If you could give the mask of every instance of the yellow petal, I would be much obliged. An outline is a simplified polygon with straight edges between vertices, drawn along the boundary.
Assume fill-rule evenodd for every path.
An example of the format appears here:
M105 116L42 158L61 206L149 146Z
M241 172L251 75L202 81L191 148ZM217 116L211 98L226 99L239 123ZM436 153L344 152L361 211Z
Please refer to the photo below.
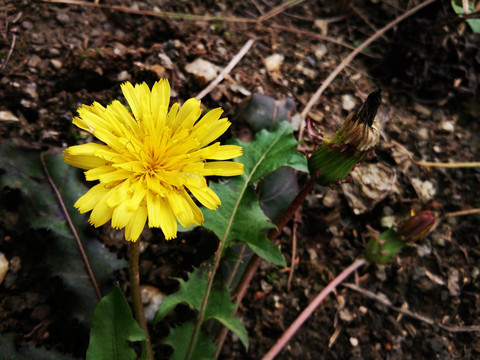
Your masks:
M224 160L231 159L242 156L243 154L243 149L241 146L233 145L222 145L215 153L215 154L208 156L207 159L218 160Z
M207 145L225 133L226 130L230 127L231 123L226 119L219 119L215 124L215 125L205 130L204 134L200 134L204 136L197 136L197 137L200 142L201 146L203 146Z
M89 144L78 145L67 148L64 152L64 158L63 158L66 163L79 168L86 169L92 169L97 167L101 167L106 165L106 163L103 159L96 157L89 147L85 147L85 145L93 144L91 145L105 146L100 144L89 143Z
M98 180L100 175L106 174L116 170L116 169L109 165L105 165L107 166L103 166L91 169L85 172L85 176L87 181L91 181Z
M202 171L202 175L207 176L217 175L218 176L233 176L240 175L244 173L244 164L231 161L217 161L213 162L209 162L204 165L204 170Z
M125 237L127 241L137 241L143 230L147 219L147 210L145 206L140 206L133 214L129 222L125 228Z
M212 210L216 210L216 208L222 203L216 193L207 186L201 187L192 186L187 185L187 187L194 197L203 205L208 208Z
M103 196L95 205L92 211L89 219L90 223L96 227L103 225L111 219L113 211L113 209L107 205L106 204L106 199L108 198L107 196Z
M176 237L177 231L177 221L175 215L172 210L167 200L157 195L153 195L150 191L147 194L148 223L148 227L160 227L166 239L168 240Z
M134 87L130 82L126 82L120 85L125 98L127 101L131 109L133 114L136 119L139 119L141 114L141 106L139 103L139 99L137 99L137 95Z
M134 212L128 210L127 201L121 203L116 207L115 207L112 213L111 220L112 218L111 226L117 229L121 229L125 227L130 221L133 216Z
M176 121L172 125L173 129L180 125L184 129L191 129L196 120L198 119L201 114L200 101L194 98L190 98L182 105L176 117Z
M142 177L141 179L137 180L137 184L134 187L133 195L128 203L128 210L132 211L136 211L139 207L141 202L143 201L146 196L147 190L145 189L145 185Z
M194 224L199 225L203 224L204 220L203 214L202 212L192 199L189 194L185 191L184 190L181 194L185 201L188 205L193 216L193 221L187 225L185 226L188 226Z
M127 179L120 184L111 189L107 200L107 205L113 208L117 206L122 202L126 201L128 198L128 190L130 186L130 179Z
M74 207L78 209L80 213L84 213L92 210L95 206L95 204L99 202L99 200L107 194L109 190L105 188L105 184L97 184L91 188L82 196L75 202Z

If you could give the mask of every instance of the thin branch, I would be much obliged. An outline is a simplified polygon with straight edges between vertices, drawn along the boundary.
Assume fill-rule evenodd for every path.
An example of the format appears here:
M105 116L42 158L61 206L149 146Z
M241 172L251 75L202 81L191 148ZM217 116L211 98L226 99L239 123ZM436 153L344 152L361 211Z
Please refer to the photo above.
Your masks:
M288 8L304 2L306 0L289 0L284 3L280 4L280 5L273 8L268 12L264 15L259 18L260 23L261 22L267 20L277 15L282 12Z
M351 45L340 40L334 37L329 36L320 34L315 32L296 28L289 26L285 26L277 24L271 24L270 27L277 30L300 34L306 36L336 44L337 45L342 46L351 50L356 50L355 46ZM362 55L374 58L378 58L378 56L373 55L369 53L362 51Z
M303 133L305 125L305 119L310 110L317 102L322 94L329 85L352 60L368 46L382 36L385 32L389 30L424 7L436 1L437 0L426 0L426 1L407 11L403 14L379 30L362 43L359 47L349 54L325 80L309 101L305 107L301 114L302 122L299 132L299 141L303 140Z
M12 55L16 40L16 35L14 34L12 34L12 40L11 45L9 49L9 51L3 64L1 65L0 70L1 71L4 69L8 62L11 56Z
M444 218L449 217L454 217L458 216L471 215L480 214L480 209L476 208L477 209L471 209L458 211L454 212L446 213L443 215Z
M290 292L291 288L291 284L293 277L295 267L296 263L296 259L297 239L297 231L300 221L296 219L300 217L299 216L297 212L296 212L294 216L294 221L292 237L292 256L288 279L287 282L287 291Z
M273 347L269 351L261 360L273 360L279 352L283 349L288 342L296 333L303 324L312 314L328 295L334 291L334 289L359 268L367 263L365 259L356 259L351 265L346 268L332 281L325 287L303 311L277 341Z
M423 315L418 314L403 308L395 307L389 300L379 296L376 294L370 291L351 283L346 283L342 285L361 294L386 306L395 311L407 316L411 317L428 324L433 326L437 326L442 329L451 332L480 332L480 325L464 326L451 326L442 324L434 321L434 320Z
M419 161L413 160L414 163L421 166L427 167L448 168L471 168L480 167L480 162L459 162L449 163L433 162Z
M159 11L139 10L129 8L124 6L116 5L99 4L92 2L77 0L42 0L43 2L64 4L107 9L140 15L166 18L191 21L223 21L230 22L253 23L259 21L256 19L246 18L228 17L204 15L194 15L183 13Z
M75 227L71 219L64 203L61 195L51 177L46 165L44 158L45 153L41 153L40 158L44 171L51 186L53 190L56 195L63 212L67 221L71 231L75 239L83 260L89 277L97 297L99 301L102 297L100 290L95 277L84 249Z
M228 64L219 74L216 79L211 82L208 86L199 93L196 97L197 101L201 99L211 91L224 79L225 75L229 73L245 55L254 43L254 39L249 39L243 46L240 50L231 60Z

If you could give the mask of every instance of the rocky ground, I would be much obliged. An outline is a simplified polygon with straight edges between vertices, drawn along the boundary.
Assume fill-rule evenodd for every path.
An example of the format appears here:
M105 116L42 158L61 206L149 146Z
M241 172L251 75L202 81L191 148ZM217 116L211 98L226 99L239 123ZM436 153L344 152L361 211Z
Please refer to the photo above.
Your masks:
M378 229L411 212L431 208L439 218L436 227L420 244L405 251L386 267L364 267L349 281L390 301L393 306L423 316L423 320L406 315L350 287L340 286L314 314L278 358L285 359L472 359L480 357L479 333L461 328L480 324L480 238L478 234L479 214L458 215L454 213L480 208L479 168L428 168L415 164L411 159L442 162L479 161L479 101L480 35L459 19L448 2L436 1L374 41L332 82L308 115L320 132L334 132L345 117L376 87L383 88L383 100L378 116L383 128L376 159L356 169L354 182L335 189L316 187L295 221L280 236L282 251L290 264L293 236L298 240L296 266L290 290L287 285L288 270L263 263L253 282L239 312L249 332L250 346L247 352L236 338L229 337L222 351L221 359L255 359L265 353L320 289L363 252L368 226ZM202 101L206 108L221 106L234 125L233 134L245 139L252 136L251 124L245 124L245 109L252 94L261 93L296 106L289 111L299 136L298 115L324 80L356 46L407 10L405 3L397 0L349 2L307 1L279 11L269 18L265 15L281 1L102 1L76 4L44 1L4 0L0 8L0 142L16 139L33 148L49 147L62 148L82 141L82 134L70 123L78 106L96 101L105 104L121 97L119 84L124 81L152 83L162 77L170 79L174 101L195 97L251 38L255 41L240 62ZM48 230L31 232L20 226L18 196L5 187L1 196L0 248L10 269L0 287L0 330L3 345L13 335L15 346L2 349L31 346L63 354L61 358L83 358L88 344L88 329L68 319L68 299L61 281L42 271L48 251ZM199 229L167 244L156 231L148 232L141 258L141 282L168 294L177 288L171 276L182 276L213 254L216 241ZM120 258L125 258L126 250L120 235L105 228L91 233ZM314 145L308 133L302 133L302 150L311 151ZM118 270L115 276L125 290L129 287L123 270ZM168 332L168 322L151 331L160 337ZM168 358L169 348L157 346L158 358ZM152 16L152 11L169 11L165 16ZM19 358L3 352L2 358Z

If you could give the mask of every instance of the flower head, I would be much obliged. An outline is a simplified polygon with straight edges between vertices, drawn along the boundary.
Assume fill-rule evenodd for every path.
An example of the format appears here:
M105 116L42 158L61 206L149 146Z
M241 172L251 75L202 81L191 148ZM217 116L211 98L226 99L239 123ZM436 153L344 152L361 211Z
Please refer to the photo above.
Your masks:
M211 110L201 118L200 101L193 98L186 101L181 107L176 102L169 110L170 86L165 78L154 84L151 90L145 83L134 85L128 82L120 86L132 112L116 100L106 107L95 102L90 106L84 105L78 109L79 116L72 119L75 125L91 134L105 144L89 143L66 148L63 159L69 164L84 169L87 181L100 181L73 205L82 213L91 211L89 222L97 227L111 220L112 227L119 229L125 228L125 239L132 241L137 240L148 220L148 227L161 227L166 239L176 238L177 221L185 227L195 224L200 225L204 222L203 214L191 196L207 208L214 210L222 203L215 192L208 187L205 175L232 176L243 174L243 164L231 161L225 161L242 155L242 147L232 145L222 145L218 142L209 145L226 131L231 123L225 118L220 118L223 111L219 108ZM205 160L221 160L211 162Z
M324 143L317 149L312 154L308 162L310 172L315 175L318 183L325 186L334 185L349 178L350 173L358 163L364 160L375 156L374 149L379 140L380 134L379 125L375 118L381 99L380 88L370 94L359 109L349 114L345 121L333 138L325 139Z

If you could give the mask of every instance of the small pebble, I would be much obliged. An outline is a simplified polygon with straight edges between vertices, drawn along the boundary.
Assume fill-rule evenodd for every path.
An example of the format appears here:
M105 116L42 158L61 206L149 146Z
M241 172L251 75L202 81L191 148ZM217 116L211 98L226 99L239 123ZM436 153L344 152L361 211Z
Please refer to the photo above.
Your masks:
M185 71L190 74L194 76L197 81L202 85L204 85L209 82L215 79L217 75L218 71L218 67L212 63L208 61L198 58L194 62L190 63L185 66Z
M417 134L419 138L419 139L424 140L428 140L429 138L429 133L428 129L423 127L423 128L418 129Z
M276 53L264 59L265 66L268 71L273 72L278 71L283 63L285 57L281 54Z
M130 79L130 75L126 70L122 70L117 76L117 80L120 82L123 82L128 80Z
M51 59L50 62L54 69L58 70L63 67L61 66L63 65L61 61L57 59Z
M70 18L69 15L63 12L58 12L56 16L57 21L64 25L66 25L70 22Z
M454 131L454 123L451 121L444 120L440 122L439 126L439 130L449 133L450 133Z
M148 322L152 322L158 309L162 303L165 297L161 291L155 287L150 285L141 286L141 291L142 301L144 304L145 317Z
M29 31L33 29L33 23L27 20L22 22L22 26L24 29Z
M325 44L321 43L317 45L316 45L314 49L314 54L318 61L319 60L323 58L323 57L327 52L327 48Z
M342 108L347 111L349 112L353 110L356 106L356 104L355 100L351 95L347 94L346 94L342 96Z
M11 112L7 110L1 110L0 113L0 121L10 121L15 122L19 121L19 118L17 117Z
M9 270L9 263L4 254L2 253L0 253L0 284L2 283L8 270Z
M359 345L359 342L357 338L353 337L352 336L349 340L351 344L351 345L355 347Z

